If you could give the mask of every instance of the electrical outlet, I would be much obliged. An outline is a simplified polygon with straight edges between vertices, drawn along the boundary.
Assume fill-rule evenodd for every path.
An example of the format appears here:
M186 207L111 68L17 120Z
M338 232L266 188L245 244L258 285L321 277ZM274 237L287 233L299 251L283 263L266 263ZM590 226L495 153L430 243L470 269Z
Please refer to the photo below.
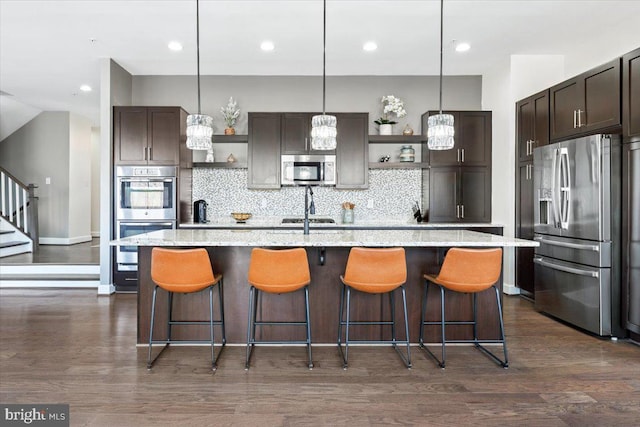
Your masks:
M51 179L50 177L46 177L45 179L45 183L46 185L50 185L51 183Z
M367 204L367 208L372 209L374 208L374 200L372 199L368 199Z

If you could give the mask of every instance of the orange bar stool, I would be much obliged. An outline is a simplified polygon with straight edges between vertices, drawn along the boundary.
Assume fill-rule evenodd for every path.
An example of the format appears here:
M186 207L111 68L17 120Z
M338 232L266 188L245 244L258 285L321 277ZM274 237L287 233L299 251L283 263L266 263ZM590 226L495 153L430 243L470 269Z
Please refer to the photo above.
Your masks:
M408 325L406 295L404 285L407 277L406 260L404 248L361 248L355 247L350 250L344 275L339 276L343 284L341 293L338 335L338 348L343 360L343 369L347 369L349 344L355 342L359 343L372 344L389 343L400 356L407 368L411 368L410 346ZM370 294L389 294L391 320L375 321L353 321L350 317L351 289ZM350 327L359 325L382 325L391 327L391 340L356 340L350 339ZM405 330L405 340L398 340L396 336L396 323L394 291L399 288L401 291L403 302ZM399 344L406 345L406 355L402 353L398 347ZM344 351L342 343L343 328L344 326Z
M155 284L152 305L147 368L151 369L154 362L172 342L189 343L211 342L211 350L212 370L217 370L217 361L226 343L224 320L223 295L223 283L221 274L214 274L208 254L204 248L192 249L166 249L157 247L152 249L151 262L151 278ZM173 297L174 293L187 294L199 292L209 288L209 306L210 316L208 321L191 321L183 320L177 321L172 318ZM159 287L168 292L168 306L167 339L154 341L153 337L157 291ZM171 330L173 325L210 325L210 340L171 340ZM213 313L213 288L218 287L218 292L220 312L220 320L214 320ZM222 333L222 341L217 358L215 354L214 335L214 326L220 326ZM165 344L159 353L152 359L152 344Z
M309 293L308 286L311 281L307 252L302 248L275 250L256 248L252 250L248 275L248 281L250 285L249 308L247 334L247 343L245 369L249 370L251 357L256 344L306 344L308 352L308 368L313 369L311 342L310 314L309 305ZM259 292L274 294L281 294L294 292L304 288L305 302L305 320L288 322L282 321L267 321L257 319L257 311ZM256 327L266 325L297 325L306 327L306 340L302 341L291 340L287 341L256 341Z
M427 351L436 361L441 368L445 369L446 356L445 343L472 343L504 368L508 368L507 347L505 337L500 295L496 285L500 277L502 265L502 249L475 249L451 248L447 253L439 274L436 276L424 274L425 282L424 295L422 300L421 323L419 343L421 348ZM494 288L499 316L500 340L479 340L477 332L477 294L490 288ZM473 321L445 321L445 290L464 293L473 294ZM425 321L429 283L436 284L440 288L441 300L441 321ZM440 360L425 346L423 333L425 325L439 325L441 329L442 340L441 347L442 355ZM472 325L474 338L470 340L446 340L445 325ZM499 358L482 345L489 343L503 343L504 361Z

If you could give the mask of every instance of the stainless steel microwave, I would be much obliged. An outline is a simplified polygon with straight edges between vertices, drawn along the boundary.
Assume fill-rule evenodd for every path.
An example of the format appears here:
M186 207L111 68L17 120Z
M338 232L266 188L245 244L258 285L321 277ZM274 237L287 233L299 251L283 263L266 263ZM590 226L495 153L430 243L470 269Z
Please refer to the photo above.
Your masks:
M296 185L322 185L331 186L336 184L336 155L281 155L281 185L285 186Z

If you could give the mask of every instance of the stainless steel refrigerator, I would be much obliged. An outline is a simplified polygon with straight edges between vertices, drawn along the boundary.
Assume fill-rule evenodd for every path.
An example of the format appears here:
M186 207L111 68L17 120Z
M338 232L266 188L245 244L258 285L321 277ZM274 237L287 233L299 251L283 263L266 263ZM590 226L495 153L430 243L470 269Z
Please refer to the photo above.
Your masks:
M593 135L535 148L534 155L534 237L541 245L536 248L534 257L535 281L535 308L541 311L585 330L601 336L624 336L620 318L620 279L621 163L621 149L619 136L611 135Z

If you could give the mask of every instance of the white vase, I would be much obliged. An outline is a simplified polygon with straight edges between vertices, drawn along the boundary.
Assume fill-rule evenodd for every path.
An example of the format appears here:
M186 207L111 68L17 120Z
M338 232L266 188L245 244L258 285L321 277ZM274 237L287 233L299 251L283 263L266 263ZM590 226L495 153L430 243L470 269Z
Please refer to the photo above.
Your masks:
M392 135L393 133L393 125L391 124L380 124L379 127L379 134L382 135Z

